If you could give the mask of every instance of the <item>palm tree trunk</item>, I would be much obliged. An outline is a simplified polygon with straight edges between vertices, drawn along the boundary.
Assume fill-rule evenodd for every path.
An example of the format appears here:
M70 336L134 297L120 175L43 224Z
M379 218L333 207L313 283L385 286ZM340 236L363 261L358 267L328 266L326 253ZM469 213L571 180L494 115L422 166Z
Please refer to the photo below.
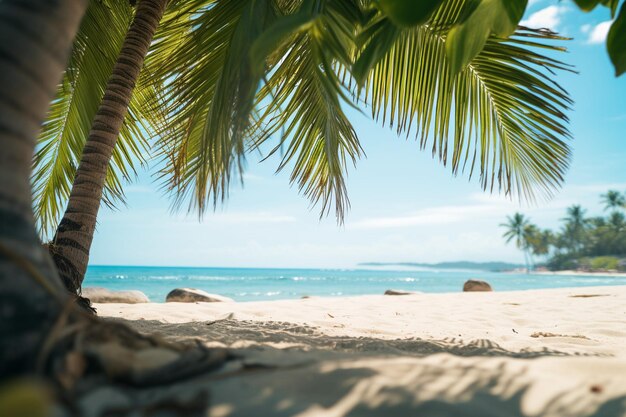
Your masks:
M66 63L72 42L87 4L87 0L1 0L0 5L0 304L0 376L6 377L32 367L36 353L60 312L62 299L67 297L48 255L42 248L35 229L30 182L30 171L37 135Z
M97 112L77 170L65 213L60 222L50 248L51 254L66 287L73 293L79 292L87 267L108 167L137 80L153 37L166 7L167 0L140 0L133 20L110 78L101 104Z

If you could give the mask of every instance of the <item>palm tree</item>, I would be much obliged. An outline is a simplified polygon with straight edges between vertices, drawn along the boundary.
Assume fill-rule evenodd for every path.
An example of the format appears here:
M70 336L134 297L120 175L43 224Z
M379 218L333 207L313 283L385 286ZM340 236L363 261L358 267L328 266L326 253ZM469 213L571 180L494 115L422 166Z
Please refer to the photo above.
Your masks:
M36 361L36 355L60 314L67 296L49 258L41 246L35 230L30 183L30 163L35 147L35 139L65 65L71 44L87 4L87 0L2 0L0 4L0 21L12 24L0 24L0 134L1 161L0 168L0 264L0 296L2 303L0 316L0 375L7 377L24 370L34 370Z
M622 212L614 211L609 217L607 224L607 227L612 231L617 234L624 232L626 229L626 217Z
M65 285L72 293L78 293L87 268L89 253L95 230L97 217L106 183L112 156L129 107L134 89L154 34L164 12L168 0L140 0L116 61L93 120L89 134L81 151L80 163L76 170L64 215L59 223L55 234L49 246L50 252Z
M506 243L510 243L514 239L516 247L521 250L524 254L525 263L527 272L530 272L531 262L531 257L530 253L531 249L531 241L536 231L536 226L532 225L527 217L520 213L516 213L512 216L507 216L507 222L499 225L507 230L502 236L506 239Z
M247 151L267 148L268 142L280 135L279 144L272 144L270 154L284 148L284 157L278 169L292 168L291 179L313 203L320 203L322 214L334 210L340 222L349 204L345 183L346 168L363 154L362 147L344 111L345 105L370 104L373 118L396 129L398 135L418 131L421 148L430 147L444 165L450 163L453 173L479 171L481 187L492 189L497 186L506 194L519 193L532 199L536 191L551 193L561 182L569 161L565 111L571 102L567 94L545 74L567 66L537 52L539 48L560 49L544 45L543 41L562 39L544 31L521 30L507 42L493 36L468 67L451 77L445 51L445 34L465 3L460 0L449 1L432 15L428 23L405 29L395 26L385 14L356 0L294 1L259 0L234 2L225 0L211 2L194 0L183 13L173 13L166 19L145 65L152 78L158 80L163 117L152 121L160 133L157 155L167 160L162 175L178 206L187 201L201 212L226 197L231 179L241 172ZM97 159L98 164L84 163L79 168L64 220L60 223L51 249L69 287L78 289L84 277L106 175L106 168L117 136L117 123L122 121L123 110L116 118L116 126L85 149L87 158ZM61 175L43 176L58 191L68 180ZM112 180L114 194L119 195L120 183ZM118 158L115 165L128 164L129 158ZM127 104L131 90L125 89L123 98ZM142 31L142 42L150 38Z
M598 217L593 217L588 219L589 224L596 229L599 228L606 226L606 220L605 218L601 216L596 216Z
M626 204L626 200L622 194L618 191L614 190L610 190L605 194L601 195L601 200L605 207L603 208L606 210L610 210L614 212L619 210L623 208Z
M579 253L584 245L588 221L585 217L586 210L585 210L579 205L573 205L568 207L566 212L567 216L562 219L565 223L565 227L564 234L569 244L570 249L575 253Z
M626 251L626 217L623 212L615 211L609 216L607 227L609 231L610 253L616 255L621 255L623 256Z
M554 236L550 230L540 230L533 225L530 225L527 233L528 237L528 241L532 255L541 256L547 256L550 252L550 248L553 244L554 240Z

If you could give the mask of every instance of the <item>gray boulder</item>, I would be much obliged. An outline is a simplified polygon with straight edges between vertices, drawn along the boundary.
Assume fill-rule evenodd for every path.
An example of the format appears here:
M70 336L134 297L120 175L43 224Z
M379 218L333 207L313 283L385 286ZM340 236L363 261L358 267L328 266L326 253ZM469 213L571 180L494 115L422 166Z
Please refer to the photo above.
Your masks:
M166 302L185 302L189 303L194 302L233 302L234 300L230 298L214 294L211 294L204 291L192 288L176 288L168 293L166 297Z
M124 303L128 304L145 303L151 302L143 292L135 290L121 291L115 291L99 287L87 287L82 289L82 296L88 298L94 303Z
M463 292L488 292L493 290L489 283L479 280L474 280L472 279L465 282L463 286Z
M399 290L389 289L385 291L384 295L409 295L418 294L420 293L416 292L401 290Z

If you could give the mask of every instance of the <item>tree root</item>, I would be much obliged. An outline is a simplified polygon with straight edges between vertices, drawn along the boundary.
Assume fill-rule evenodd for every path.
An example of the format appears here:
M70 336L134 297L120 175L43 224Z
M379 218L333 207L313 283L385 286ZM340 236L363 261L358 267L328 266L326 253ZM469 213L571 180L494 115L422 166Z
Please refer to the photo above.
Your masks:
M25 346L26 352L20 360L24 361L22 376L27 375L42 379L44 383L54 391L54 402L62 411L60 415L92 416L181 416L202 415L208 404L206 389L200 391L196 388L190 391L194 397L167 394L167 389L157 389L161 393L149 394L156 387L188 380L199 375L216 370L235 357L227 349L209 348L199 343L170 343L156 336L145 336L122 323L103 320L78 307L73 297L68 297L60 285L56 285L53 278L45 275L28 260L12 249L0 245L0 252L25 273L21 277L30 277L33 284L39 287L39 293L47 293L49 303L44 306L40 304L26 308L26 312L35 311L34 319L47 319L40 322L38 339L23 337L24 341L34 340L38 343L33 350ZM24 320L28 316L17 310L3 316L7 321ZM21 375L15 367L11 376ZM38 392L27 388L23 392ZM36 287L24 285L25 290ZM3 337L12 337L7 333L3 333ZM89 412L90 407L94 409L95 414ZM0 415L4 415L2 409L0 403Z
M90 379L101 379L102 375L109 381L143 387L166 384L189 378L218 368L234 357L226 350L206 347L200 343L188 344L171 343L154 336L145 336L121 323L103 321L84 314L79 321L70 320L70 314L62 314L43 347L38 363L41 370L55 380L66 390L73 390L79 385Z
M165 389L151 390L171 384L188 381L193 378L218 369L235 357L225 349L209 348L199 343L170 343L156 336L147 336L139 333L122 323L106 321L81 312L80 317L76 317L77 308L70 302L55 325L41 350L38 360L38 369L55 388L57 404L72 415L81 416L93 415L98 417L113 416L204 416L209 407L207 387L190 389L186 396L174 394Z

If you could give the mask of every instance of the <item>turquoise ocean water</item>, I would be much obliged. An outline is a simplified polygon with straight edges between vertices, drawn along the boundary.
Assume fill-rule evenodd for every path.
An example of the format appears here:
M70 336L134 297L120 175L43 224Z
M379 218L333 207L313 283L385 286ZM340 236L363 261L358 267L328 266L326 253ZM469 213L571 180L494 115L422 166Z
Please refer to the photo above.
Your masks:
M233 298L237 301L256 301L300 298L305 295L316 296L341 296L383 294L386 289L399 289L434 293L459 292L467 279L476 278L488 281L496 291L613 285L626 285L626 277L582 276L555 276L500 273L477 271L417 269L405 270L331 269L264 269L242 268L192 268L170 267L104 266L90 266L84 285L104 287L114 290L141 290L154 302L163 302L168 292L176 287L192 287Z

